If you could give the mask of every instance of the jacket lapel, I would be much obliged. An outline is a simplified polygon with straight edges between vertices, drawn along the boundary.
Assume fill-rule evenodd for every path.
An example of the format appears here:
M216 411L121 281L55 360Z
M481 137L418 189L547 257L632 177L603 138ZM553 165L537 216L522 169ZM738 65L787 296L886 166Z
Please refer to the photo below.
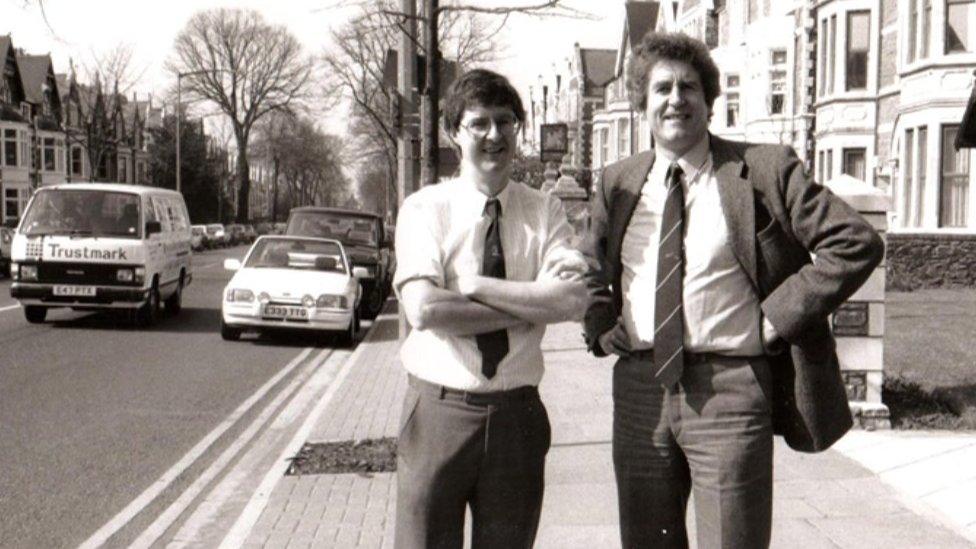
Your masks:
M621 176L619 185L614 191L615 195L612 199L612 210L609 215L610 224L608 246L609 258L618 271L615 272L620 273L620 255L623 238L639 199L641 192L654 161L654 151L647 151L637 155L633 164L628 171Z
M710 143L714 169L718 184L719 194L729 233L729 240L733 253L748 276L755 288L759 288L757 276L755 211L753 187L747 179L747 169L742 158L729 142L711 135Z

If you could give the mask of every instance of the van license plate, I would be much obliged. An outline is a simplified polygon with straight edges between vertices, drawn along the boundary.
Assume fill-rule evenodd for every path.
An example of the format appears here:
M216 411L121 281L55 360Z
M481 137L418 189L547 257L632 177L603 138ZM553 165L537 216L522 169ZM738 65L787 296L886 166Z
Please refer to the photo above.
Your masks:
M82 286L60 285L53 286L53 294L56 296L83 296L92 297L96 295L96 288L93 286Z
M287 306L271 305L266 305L263 316L277 318L302 319L308 319L308 311L303 307Z

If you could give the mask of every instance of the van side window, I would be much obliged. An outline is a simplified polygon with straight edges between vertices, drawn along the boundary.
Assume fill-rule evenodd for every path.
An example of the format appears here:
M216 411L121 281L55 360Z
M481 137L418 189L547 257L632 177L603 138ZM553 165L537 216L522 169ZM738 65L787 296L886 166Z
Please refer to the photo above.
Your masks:
M189 230L189 220L184 205L181 200L174 198L169 198L170 206L170 213L173 220L175 229L180 230Z
M146 197L144 200L144 205L143 209L146 222L155 221L159 221L159 218L153 205L152 201L150 197Z
M154 195L151 199L155 210L156 216L160 222L163 233L167 233L172 231L172 224L166 210L166 206L164 200L160 197Z

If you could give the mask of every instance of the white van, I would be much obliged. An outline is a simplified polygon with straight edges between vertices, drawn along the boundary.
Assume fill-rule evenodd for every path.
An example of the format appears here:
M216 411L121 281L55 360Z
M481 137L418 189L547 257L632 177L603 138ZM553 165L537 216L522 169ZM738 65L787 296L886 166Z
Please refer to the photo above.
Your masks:
M23 305L26 318L31 323L44 322L48 308L69 307L76 309L129 309L136 325L149 326L158 319L161 303L165 302L167 311L174 314L180 310L183 290L192 281L191 236L189 217L182 195L167 189L112 183L71 183L40 187L29 202L14 236L11 257L11 295Z

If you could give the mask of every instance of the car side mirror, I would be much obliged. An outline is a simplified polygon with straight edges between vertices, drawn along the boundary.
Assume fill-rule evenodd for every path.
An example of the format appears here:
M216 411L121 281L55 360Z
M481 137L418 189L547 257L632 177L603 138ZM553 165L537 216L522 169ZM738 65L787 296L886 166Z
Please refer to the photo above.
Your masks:
M162 231L161 223L158 221L147 221L145 225L145 233L147 236L158 233L161 233Z
M353 276L358 279L364 278L368 278L369 274L368 270L364 267L359 266L355 266L352 270Z
M242 266L241 261L237 259L229 258L224 260L223 266L225 270L234 271L239 270Z

